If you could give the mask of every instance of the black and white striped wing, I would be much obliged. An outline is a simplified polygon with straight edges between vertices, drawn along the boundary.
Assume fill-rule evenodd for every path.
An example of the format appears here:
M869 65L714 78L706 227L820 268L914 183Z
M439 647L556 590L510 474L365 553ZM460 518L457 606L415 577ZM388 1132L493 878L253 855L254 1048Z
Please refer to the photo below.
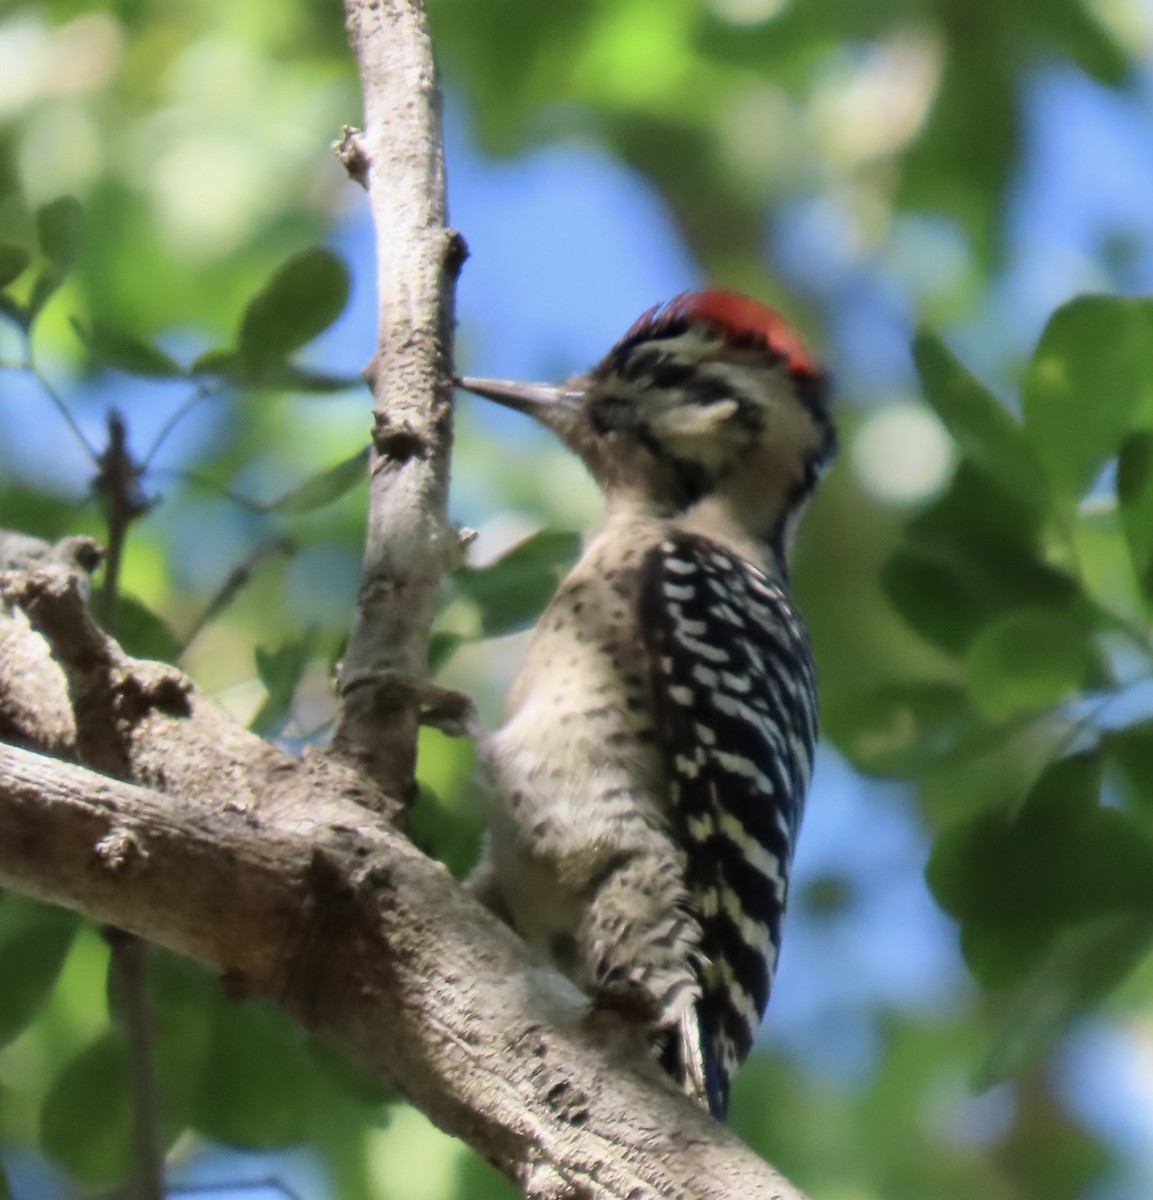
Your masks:
M683 1082L701 1074L711 1112L725 1115L731 1079L749 1051L769 997L780 944L790 865L810 776L817 733L816 681L806 631L785 589L750 562L702 536L676 532L649 553L641 611L675 824L687 851L687 888L702 930L700 965L702 996L697 1006L696 1027L665 1049L664 1062Z

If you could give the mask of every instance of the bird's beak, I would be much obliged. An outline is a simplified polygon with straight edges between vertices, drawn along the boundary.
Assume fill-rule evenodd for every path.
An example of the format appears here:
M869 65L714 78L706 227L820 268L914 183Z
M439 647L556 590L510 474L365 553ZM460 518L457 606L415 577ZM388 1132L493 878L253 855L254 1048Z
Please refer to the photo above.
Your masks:
M581 392L571 386L465 377L455 380L458 386L477 395L487 398L532 417L564 438L574 423L580 408Z

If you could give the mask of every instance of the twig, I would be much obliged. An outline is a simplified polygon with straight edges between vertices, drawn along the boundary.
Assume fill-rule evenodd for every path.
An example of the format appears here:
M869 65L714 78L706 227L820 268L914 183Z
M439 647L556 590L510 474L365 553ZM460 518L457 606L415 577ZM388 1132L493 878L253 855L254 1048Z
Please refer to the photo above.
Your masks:
M128 1053L132 1099L132 1134L135 1175L132 1188L135 1200L164 1200L164 1160L159 1098L155 1067L155 1038L154 1017L146 977L147 947L140 939L108 925L104 935L111 948L110 968L116 1001L115 1010L122 1028Z
M143 468L150 466L158 452L167 438L188 413L205 400L211 398L219 393L219 386L210 386L201 382L195 389L169 416L162 426L142 459Z
M59 393L35 362L31 342L25 332L25 361L18 363L5 361L0 368L20 370L30 374L39 384L93 464L99 464L99 454L87 438Z
M181 658L206 626L228 607L238 594L251 580L259 568L272 558L279 556L291 557L297 552L298 546L294 539L286 535L263 543L254 549L248 557L233 569L200 615L193 623L180 645L177 657Z
M110 946L110 973L119 1003L119 1016L129 1055L133 1129L134 1200L164 1200L164 1157L155 1062L153 1017L145 967L148 948L133 935L111 926L104 930ZM103 501L107 528L107 553L103 583L97 597L97 608L104 627L115 634L119 602L119 580L124 546L132 524L152 507L140 483L145 466L137 463L129 452L125 419L115 408L107 414L108 444L99 459L99 470L92 489Z
M202 490L234 504L243 511L258 515L267 515L271 510L268 503L262 502L232 491L200 473L178 468L152 468L149 473L152 479L169 478Z
M110 632L115 633L119 599L119 580L123 551L128 531L133 522L150 510L152 502L144 493L141 484L143 467L133 459L127 445L127 431L123 416L116 409L110 409L107 418L109 437L107 447L98 459L98 473L93 482L93 490L103 501L107 526L105 574L97 602L97 609L103 624Z

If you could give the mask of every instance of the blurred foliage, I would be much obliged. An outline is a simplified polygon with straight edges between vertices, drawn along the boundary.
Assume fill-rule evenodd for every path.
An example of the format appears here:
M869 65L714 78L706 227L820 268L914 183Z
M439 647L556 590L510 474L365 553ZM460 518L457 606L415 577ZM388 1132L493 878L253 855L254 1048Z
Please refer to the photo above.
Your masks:
M838 297L790 287L777 271L774 213L819 198L836 207L864 259L897 254L927 213L956 235L959 259L905 295L925 326L911 345L926 404L949 437L957 463L942 489L910 508L879 502L845 465L831 475L805 523L795 574L819 659L827 739L859 772L903 781L929 841L927 886L954 923L977 989L945 1011L873 1001L853 1016L875 1035L868 1065L831 1080L797 1053L759 1049L737 1083L734 1127L814 1196L1076 1200L1120 1177L1117 1154L1073 1117L1052 1055L1077 1017L1103 1007L1119 1023L1148 1012L1153 985L1153 724L1147 686L1153 665L1153 303L1105 295L1077 298L1054 313L1027 362L1005 365L1021 386L996 395L951 348L954 328L988 298L1006 260L1006 199L1027 148L1023 101L1035 66L1066 61L1109 87L1125 88L1146 45L1127 5L1055 0L968 4L818 0L429 0L443 73L489 154L510 157L560 139L594 140L653 184L704 275L786 303L811 328L836 321ZM354 603L363 522L366 404L355 361L330 362L325 339L350 300L348 265L322 242L361 202L326 146L359 112L358 88L337 4L58 0L0 10L0 522L45 537L109 531L90 497L105 407L123 409L139 481L155 504L128 532L117 632L133 652L180 662L244 722L294 748L324 735L333 710L329 680ZM311 1145L340 1196L428 1200L515 1195L492 1170L268 1008L231 1001L208 973L157 951L150 958L165 1125L177 1170L194 1165L207 1142L264 1150ZM0 1145L36 1149L82 1185L105 1187L124 1178L130 1146L125 1054L104 999L108 949L96 931L69 916L9 895L0 900ZM515 506L525 518L488 562L459 571L448 587L431 654L435 668L492 712L525 629L578 549L570 529L585 517L558 482L567 466L547 454L509 473L508 448L462 422L457 480L492 511ZM475 857L480 827L470 746L425 732L413 836L460 875ZM797 895L798 916L832 929L860 904L854 882L831 873ZM30 470L1 435L7 424L36 427L53 452ZM0 1172L0 1195L49 1194L47 1174L12 1172ZM842 397L843 440L851 450L865 420Z

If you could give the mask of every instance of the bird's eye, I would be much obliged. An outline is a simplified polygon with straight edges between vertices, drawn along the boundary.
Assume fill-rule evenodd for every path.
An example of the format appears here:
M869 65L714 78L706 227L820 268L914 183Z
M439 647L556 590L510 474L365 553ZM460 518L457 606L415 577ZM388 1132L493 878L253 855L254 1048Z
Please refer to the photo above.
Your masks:
M595 432L600 435L635 426L635 403L631 400L619 395L608 394L598 397L589 410L589 418Z

